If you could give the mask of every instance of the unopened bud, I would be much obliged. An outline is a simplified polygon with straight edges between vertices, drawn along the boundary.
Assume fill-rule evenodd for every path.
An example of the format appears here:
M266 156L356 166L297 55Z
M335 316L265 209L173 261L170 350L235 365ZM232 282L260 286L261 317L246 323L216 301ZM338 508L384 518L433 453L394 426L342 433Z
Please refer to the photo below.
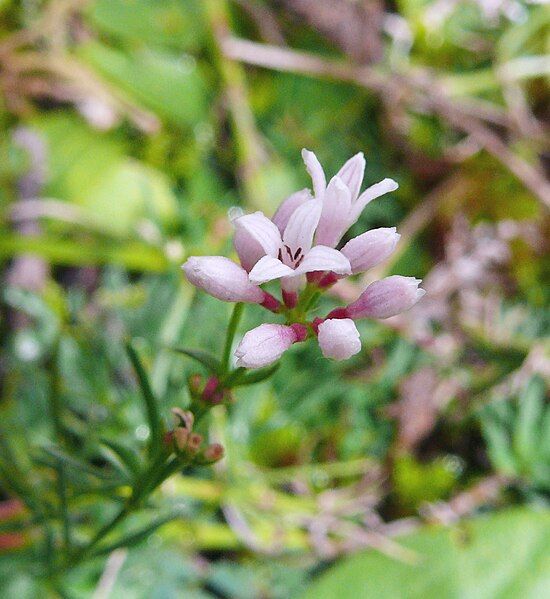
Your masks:
M188 441L190 435L188 429L181 427L177 427L173 432L173 438L176 445L179 450L182 451L186 448Z
M207 381L202 394L202 399L208 402L212 401L218 390L219 384L219 379L216 377L210 377Z
M195 453L200 447L204 438L199 434L195 433L191 433L188 437L187 442L187 447L189 451Z
M192 396L200 395L202 388L202 376L199 374L192 374L188 379L188 385L189 391Z
M224 449L222 445L218 443L215 443L208 445L203 454L204 460L209 463L213 463L218 461L223 458L224 454Z

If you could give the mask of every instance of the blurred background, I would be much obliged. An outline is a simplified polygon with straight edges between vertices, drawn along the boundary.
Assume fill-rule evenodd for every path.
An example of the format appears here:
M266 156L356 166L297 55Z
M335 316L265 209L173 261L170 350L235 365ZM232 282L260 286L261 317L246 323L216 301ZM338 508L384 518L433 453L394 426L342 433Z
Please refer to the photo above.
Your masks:
M538 0L278 0L0 0L0 571L1 597L218 597L232 599L311 597L546 597L550 586L550 411L548 211L550 203L548 138L550 50L550 8ZM322 358L316 344L292 348L271 380L239 390L233 407L211 415L210 434L225 445L227 457L213 469L197 468L172 478L155 494L155 508L136 516L139 525L175 506L182 515L105 556L71 571L61 585L49 586L35 565L55 553L58 531L45 543L37 514L23 498L31 486L45 506L57 500L51 445L61 429L73 452L67 464L69 514L86 531L102 526L114 498L106 489L113 465L102 438L140 447L149 435L123 343L130 336L141 354L167 420L170 407L187 405L186 378L202 368L165 347L178 344L220 352L231 306L195 292L183 278L179 267L189 254L232 254L228 208L272 212L289 193L310 184L299 156L303 146L315 151L331 177L349 156L363 150L367 160L366 185L390 176L400 183L399 191L371 203L352 232L395 225L402 236L396 256L366 277L335 287L323 310L356 296L369 281L391 273L421 277L428 295L412 311L387 321L360 323L364 350L350 361L336 365ZM248 309L241 333L262 321L261 309Z

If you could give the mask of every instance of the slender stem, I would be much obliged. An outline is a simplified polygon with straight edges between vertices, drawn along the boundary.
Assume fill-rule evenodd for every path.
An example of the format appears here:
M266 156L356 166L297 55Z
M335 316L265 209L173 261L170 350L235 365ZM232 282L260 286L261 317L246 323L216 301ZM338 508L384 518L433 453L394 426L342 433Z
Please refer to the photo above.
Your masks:
M223 373L227 373L229 369L230 356L234 338L237 328L243 312L244 307L244 303L237 303L234 307L228 327L226 337L222 361L222 365Z

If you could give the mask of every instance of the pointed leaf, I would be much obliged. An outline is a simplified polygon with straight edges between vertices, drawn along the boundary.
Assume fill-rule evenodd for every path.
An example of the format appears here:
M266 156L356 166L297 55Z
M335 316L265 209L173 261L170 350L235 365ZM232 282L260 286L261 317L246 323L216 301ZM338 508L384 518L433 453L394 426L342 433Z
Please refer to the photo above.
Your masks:
M220 375L222 371L222 366L219 360L209 353L205 351L201 350L176 347L170 347L171 350L184 355L193 359L201 364L214 374Z
M128 341L126 348L129 358L136 374L145 404L147 417L151 435L149 446L149 451L151 455L156 453L161 448L162 440L162 423L159 409L157 401L152 391L147 374L136 351Z

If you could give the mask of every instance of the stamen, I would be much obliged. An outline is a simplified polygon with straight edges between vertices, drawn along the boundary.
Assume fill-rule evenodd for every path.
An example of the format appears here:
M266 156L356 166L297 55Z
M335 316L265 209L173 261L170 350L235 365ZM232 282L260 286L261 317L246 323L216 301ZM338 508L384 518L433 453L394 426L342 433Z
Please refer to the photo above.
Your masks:
M282 255L282 251L281 248L279 248L278 253L278 257L279 261L283 262L282 261L283 259Z
M288 245L283 246L285 247L287 253L291 260L293 259L292 252Z
M302 248L300 246L296 251L293 257L293 258L295 261L302 252Z
M305 256L303 255L297 260L299 261L295 262L295 267L297 268L302 262Z

